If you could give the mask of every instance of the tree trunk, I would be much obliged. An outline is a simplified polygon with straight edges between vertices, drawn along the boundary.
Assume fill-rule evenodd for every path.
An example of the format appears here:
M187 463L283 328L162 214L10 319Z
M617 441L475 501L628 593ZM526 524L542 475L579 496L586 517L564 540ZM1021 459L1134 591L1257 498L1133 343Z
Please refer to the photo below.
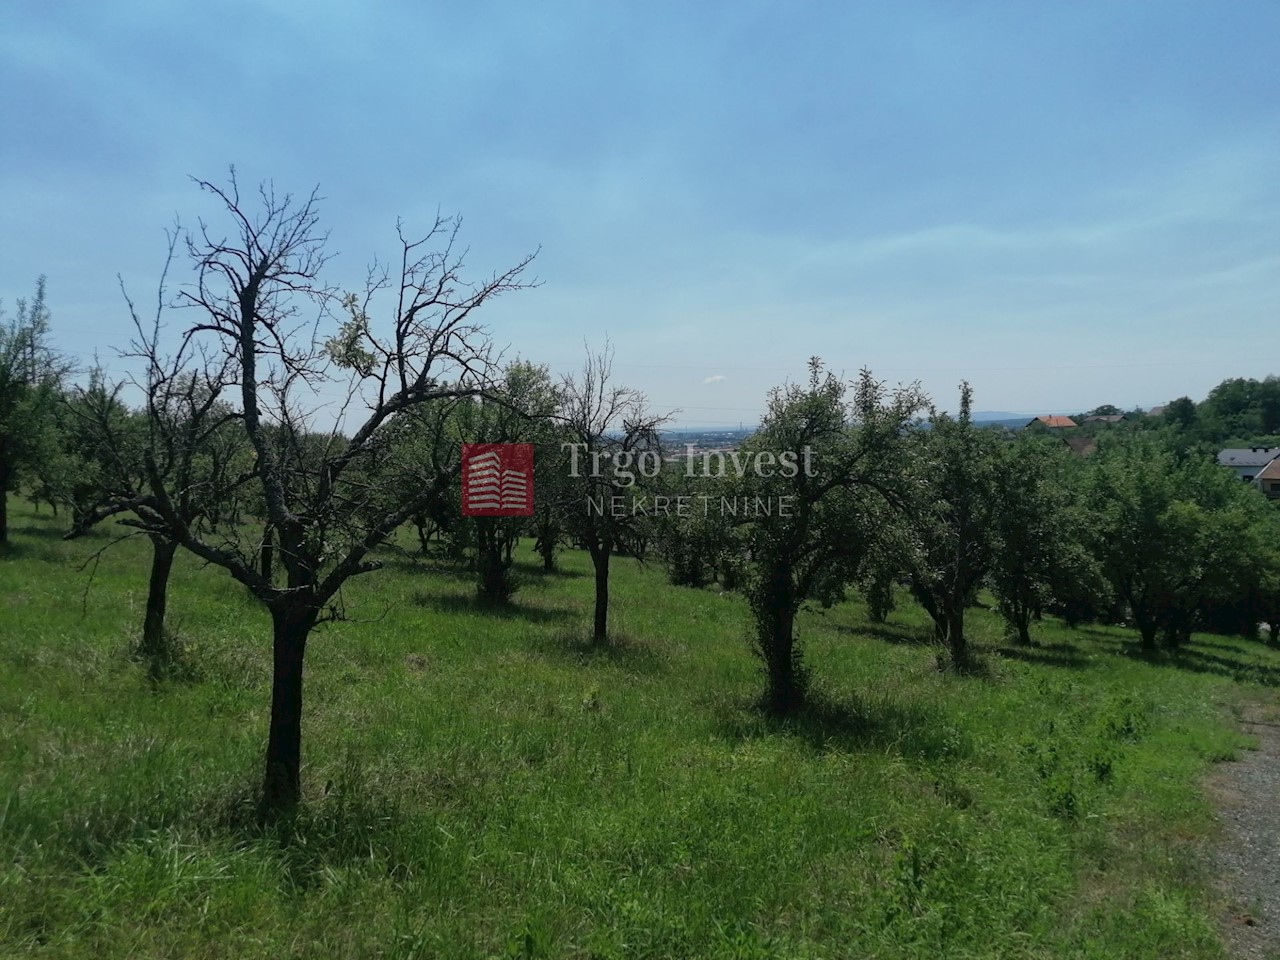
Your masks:
M753 578L747 594L756 627L758 651L765 665L766 685L763 707L768 715L779 718L794 714L804 707L807 693L807 678L794 639L794 619L798 604L794 582L794 564L790 557L779 557L768 564L759 578Z
M303 663L307 639L315 618L314 612L294 607L284 607L273 610L273 646L274 660L272 700L261 807L264 816L290 812L300 800L301 722L303 699Z
M931 589L921 580L913 578L911 590L913 596L929 616L934 626L935 642L944 643L946 639L946 618Z
M271 524L267 524L264 529L259 555L259 570L261 577L270 583L273 577L274 555L274 530Z
M1017 643L1022 646L1031 646L1032 642L1029 629L1032 618L1040 619L1036 615L1038 608L1035 602L1030 596L1031 591L1025 588L1020 590L1018 598L1013 605L1014 621Z
M595 602L592 640L594 644L603 645L607 639L607 618L609 599L609 574L610 550L603 546L591 551L595 576Z
M964 633L964 603L962 598L956 598L947 606L946 615L946 633L952 666L960 670L968 665L967 640Z
M999 602L999 610L1006 623L1006 634L1018 646L1032 646L1029 628L1033 613L1031 606L1022 600L1017 599Z
M1138 615L1135 610L1134 623L1139 632L1140 648L1145 652L1151 652L1156 650L1157 646L1158 625L1155 620L1144 615Z
M1280 646L1280 621L1268 621L1269 644L1273 646Z
M762 651L765 660L767 684L765 708L770 716L783 717L793 714L803 706L805 695L801 678L797 674L797 661L794 643L794 614L789 610L777 610L762 627L766 634L762 639Z
M547 573L554 572L556 568L555 551L558 537L553 522L544 519L537 524L536 530L535 549L542 558L543 571Z
M169 654L165 632L165 622L167 603L167 591L171 570L177 547L174 541L162 535L150 534L153 551L141 646L141 652L148 662L152 679L159 679Z
M514 591L508 572L508 561L504 562L504 547L496 521L490 518L477 518L476 522L478 583L477 592L480 602L488 604L506 604Z
M1018 620L1016 624L1017 634L1017 641L1020 646L1032 647L1032 640L1029 631L1029 618L1023 614Z

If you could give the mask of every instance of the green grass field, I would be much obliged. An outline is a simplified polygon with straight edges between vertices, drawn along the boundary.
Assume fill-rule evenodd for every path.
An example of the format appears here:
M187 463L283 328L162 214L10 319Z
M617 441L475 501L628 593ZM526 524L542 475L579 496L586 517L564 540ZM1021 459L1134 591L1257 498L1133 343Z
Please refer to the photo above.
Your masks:
M884 627L870 624L858 602L803 615L800 628L821 705L801 720L774 726L752 709L761 684L740 597L667 586L661 567L615 563L612 651L594 654L584 645L591 591L585 558L566 553L562 575L538 574L528 543L521 545L523 585L509 614L475 610L470 579L392 553L384 570L352 583L345 597L350 622L319 628L309 649L303 748L305 806L294 823L259 829L252 816L269 696L269 623L263 611L226 575L181 556L170 600L170 625L186 646L179 676L154 687L132 657L146 583L146 544L130 540L104 555L93 574L78 568L113 532L64 544L59 524L12 500L13 544L0 558L0 957L785 957L789 958L1220 957L1213 898L1196 856L1213 827L1199 784L1209 765L1243 747L1231 711L1280 684L1280 655L1242 640L1203 635L1175 659L1149 662L1130 655L1128 631L1041 624L1036 650L1003 652L999 621L979 609L970 618L987 670L968 677L939 672L921 613L904 603Z

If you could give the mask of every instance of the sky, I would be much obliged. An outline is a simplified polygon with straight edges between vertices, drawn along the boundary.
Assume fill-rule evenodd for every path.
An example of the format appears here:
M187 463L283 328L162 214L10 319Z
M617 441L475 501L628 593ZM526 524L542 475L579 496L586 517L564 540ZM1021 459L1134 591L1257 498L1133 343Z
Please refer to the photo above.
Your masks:
M8 310L46 274L56 344L85 365L97 359L117 376L130 328L117 276L137 299L155 295L169 225L218 214L189 178L223 179L233 163L240 179L302 194L319 185L334 284L358 286L370 261L396 254L396 219L425 230L439 211L460 214L476 276L507 266L535 249L538 286L491 303L483 317L508 354L547 363L558 374L580 366L586 346L614 345L614 375L685 425L752 425L771 386L802 378L814 354L850 378L863 366L890 383L919 380L945 409L968 378L979 410L1069 414L1111 402L1127 409L1205 393L1225 377L1280 374L1280 68L1280 2L964 2L469 2L64 2L9 0L0 9L0 296Z

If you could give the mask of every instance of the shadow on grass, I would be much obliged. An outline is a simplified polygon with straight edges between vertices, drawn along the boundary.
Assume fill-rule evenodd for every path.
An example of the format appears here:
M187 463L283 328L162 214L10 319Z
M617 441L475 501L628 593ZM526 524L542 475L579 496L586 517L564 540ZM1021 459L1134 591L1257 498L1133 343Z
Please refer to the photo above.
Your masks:
M844 624L835 624L834 628L836 632L844 635L873 638L894 644L917 646L936 646L931 630L886 624L867 623L856 627Z
M549 571L544 568L541 562L517 560L512 563L512 571L522 576L526 576L536 580L541 579L578 579L587 577L588 573L580 570L568 569L558 566L554 569Z
M0 559L12 559L17 560L37 556L40 551L47 552L47 548L39 548L31 544L17 542L11 540L4 542L0 542Z
M10 541L5 543L0 543L0 560L31 560L64 565L72 555L72 551L63 543L60 536L40 539L33 542Z
M1271 664L1258 662L1258 657L1272 650L1259 642L1256 655L1251 655L1221 642L1205 642L1198 639L1177 648L1160 647L1154 650L1145 650L1141 648L1135 635L1132 639L1094 631L1088 631L1097 643L1111 647L1111 652L1160 667L1169 667L1196 673L1226 677L1236 682L1249 683L1270 687L1280 687L1280 660L1273 659ZM1225 653L1206 652L1205 647Z
M1179 669L1200 673L1226 676L1237 682L1250 683L1271 687L1280 687L1280 667L1254 662L1244 658L1234 658L1208 653L1195 649L1196 644L1164 653L1164 661Z
M902 704L889 699L847 698L839 701L814 696L808 705L796 714L782 719L769 717L756 705L727 709L717 723L717 733L728 741L745 741L768 737L789 737L818 752L832 751L891 753L907 757L929 760L958 757L970 752L959 731L947 723L935 710L913 704Z
M661 649L651 644L623 634L613 633L605 643L596 644L585 629L564 629L548 635L540 635L531 639L532 649L546 659L586 666L604 664L643 674L658 674L669 670L669 659Z
M995 648L997 653L1006 658L1018 660L1030 664L1078 669L1086 669L1096 665L1094 661L1082 655L1075 647L1067 643L1059 642L1032 646L1002 646Z
M67 531L66 525L60 520L51 520L44 524L26 524L18 526L11 525L8 530L10 537L14 535L49 541L62 541ZM84 533L81 538L105 539L104 535L100 531L94 530Z
M391 878L406 877L422 865L414 851L421 847L420 822L411 815L394 792L383 792L366 783L356 783L340 773L338 782L329 781L317 797L303 801L294 811L264 819L257 805L257 790L242 786L222 805L221 827L243 845L256 848L275 861L287 886L300 893L323 885L334 867L369 864L371 860Z
M413 596L413 602L420 606L449 614L471 614L506 620L522 620L532 623L551 623L562 622L578 615L576 611L560 608L535 607L513 602L502 604L484 603L472 595L418 593Z
M427 575L436 578L461 582L475 581L476 573L463 562L454 562L435 556L406 551L400 548L382 553L377 557L385 569L405 573Z

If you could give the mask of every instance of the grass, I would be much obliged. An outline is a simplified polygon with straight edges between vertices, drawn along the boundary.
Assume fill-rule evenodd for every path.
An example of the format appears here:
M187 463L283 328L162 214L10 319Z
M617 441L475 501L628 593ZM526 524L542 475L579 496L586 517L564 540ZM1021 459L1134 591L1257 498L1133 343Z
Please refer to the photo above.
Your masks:
M905 604L885 625L869 625L858 602L801 616L800 632L816 678L817 706L801 719L777 725L752 708L760 683L740 597L667 586L659 568L615 563L612 614L617 648L597 653L585 644L591 586L584 557L565 554L565 574L541 575L526 544L515 609L498 614L474 606L470 580L402 557L347 590L347 613L366 620L323 627L309 646L304 729L304 808L296 820L264 831L250 815L265 732L270 663L267 617L231 579L180 555L170 601L171 627L184 643L182 679L152 685L129 653L141 624L146 544L126 541L104 556L92 579L77 564L108 542L109 533L64 544L60 525L13 501L14 543L0 558L0 955L64 957L1097 957L1221 957L1211 893L1196 853L1213 826L1198 784L1210 763L1232 757L1244 742L1231 723L1233 707L1280 683L1280 655L1243 640L1199 635L1185 653L1153 661L1134 656L1128 630L1040 625L1034 650L1005 649L993 616L974 610L970 623L987 671L963 678L939 671L922 614Z

